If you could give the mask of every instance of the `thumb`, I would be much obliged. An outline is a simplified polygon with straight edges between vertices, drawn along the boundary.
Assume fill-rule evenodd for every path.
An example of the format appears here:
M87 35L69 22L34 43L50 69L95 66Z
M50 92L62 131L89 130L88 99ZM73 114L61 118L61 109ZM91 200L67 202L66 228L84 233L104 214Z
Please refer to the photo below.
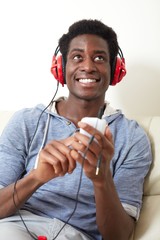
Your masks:
M107 126L105 131L105 135L108 140L112 142L113 142L113 137L111 132L108 126Z

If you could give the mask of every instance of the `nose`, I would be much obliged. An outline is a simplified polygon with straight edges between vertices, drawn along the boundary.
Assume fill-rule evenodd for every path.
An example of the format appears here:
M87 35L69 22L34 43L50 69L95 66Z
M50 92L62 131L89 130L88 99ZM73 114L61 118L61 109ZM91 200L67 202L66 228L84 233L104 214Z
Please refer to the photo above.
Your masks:
M81 64L81 68L80 66L81 71L91 72L96 71L96 67L94 62L93 59L89 58L91 57L86 57L88 58L85 58Z

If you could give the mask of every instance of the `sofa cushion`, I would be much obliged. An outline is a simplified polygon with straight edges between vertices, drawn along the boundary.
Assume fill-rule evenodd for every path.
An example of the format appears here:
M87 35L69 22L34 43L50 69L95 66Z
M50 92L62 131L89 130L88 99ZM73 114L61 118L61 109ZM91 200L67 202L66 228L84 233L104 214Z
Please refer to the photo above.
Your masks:
M134 236L133 240L134 239L139 240L156 240L160 239L160 195L157 195L153 196L144 196L143 201L143 205L141 210L140 217L136 225Z
M151 140L153 156L153 162L149 173L145 182L144 189L144 195L155 195L160 194L160 117L153 117L150 122L149 131L149 135Z
M149 195L155 195L160 194L160 118L159 116L149 117L143 117L135 116L134 119L138 121L138 122L144 129L148 135L150 139L151 143L153 156L153 160L150 171L149 172L145 180L144 189L144 195L148 196Z

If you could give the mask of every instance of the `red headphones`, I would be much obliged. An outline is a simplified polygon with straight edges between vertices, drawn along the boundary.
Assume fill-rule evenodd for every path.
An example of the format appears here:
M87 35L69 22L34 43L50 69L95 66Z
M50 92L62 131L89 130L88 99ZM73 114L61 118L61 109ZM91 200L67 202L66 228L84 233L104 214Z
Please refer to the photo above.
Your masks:
M56 80L58 80L64 87L65 82L64 73L64 69L62 55L57 56L57 55L59 51L59 47L58 46L53 57L52 62L51 68L51 72ZM121 57L116 57L116 61L115 64L113 77L110 84L111 85L113 86L120 82L126 74L125 60L123 56L123 54L120 48L119 49L119 56Z

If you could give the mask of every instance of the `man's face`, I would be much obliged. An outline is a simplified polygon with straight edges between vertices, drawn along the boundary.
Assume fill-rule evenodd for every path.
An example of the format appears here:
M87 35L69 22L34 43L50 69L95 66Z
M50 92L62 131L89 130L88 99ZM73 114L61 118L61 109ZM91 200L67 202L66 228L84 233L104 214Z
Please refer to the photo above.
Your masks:
M105 40L95 35L87 34L83 34L85 35L80 35L74 38L70 43L69 49L67 57L66 70L66 81L70 94L81 99L88 100L99 98L105 98L105 93L108 88L110 81L110 62L108 46Z

